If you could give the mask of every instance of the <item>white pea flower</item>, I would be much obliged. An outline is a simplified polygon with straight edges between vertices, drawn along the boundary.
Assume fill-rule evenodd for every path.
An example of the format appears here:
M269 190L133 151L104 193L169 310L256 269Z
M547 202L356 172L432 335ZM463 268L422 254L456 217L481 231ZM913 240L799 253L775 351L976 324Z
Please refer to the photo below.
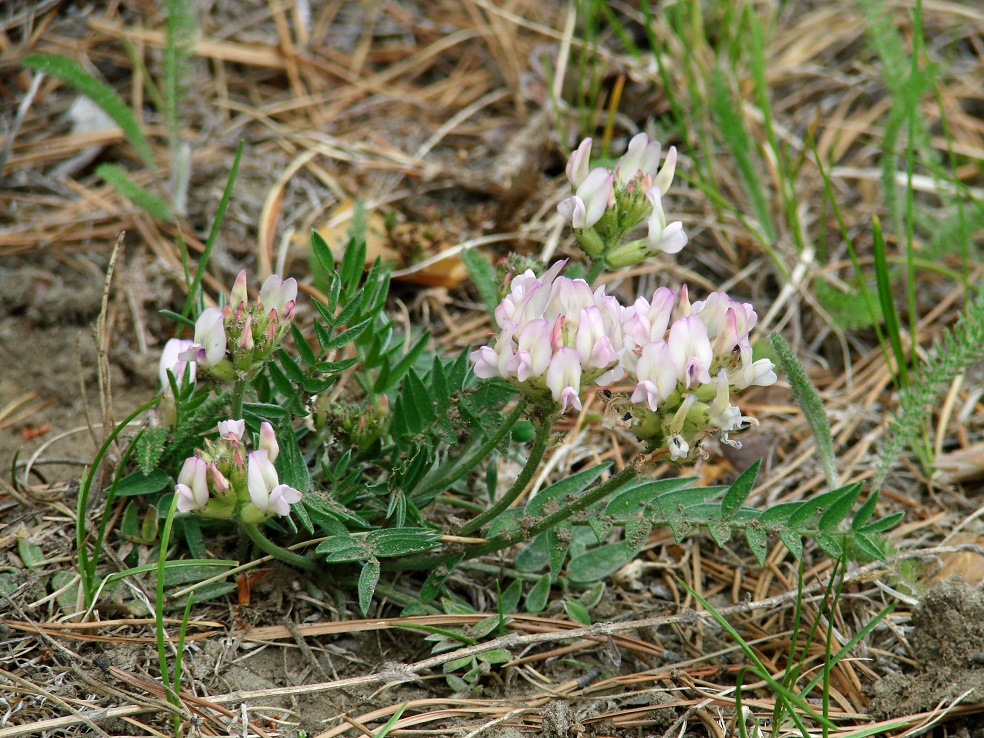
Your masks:
M240 442L245 432L245 421L241 419L237 420L230 419L223 421L218 421L217 428L221 438L232 440Z
M651 254L658 252L672 254L680 252L688 242L688 238L683 229L682 222L678 221L668 224L661 202L661 190L654 186L646 190L645 195L652 207L648 220L648 235L646 240Z
M173 394L168 376L168 369L173 374L178 388L182 388L186 367L190 367L189 380L192 385L196 383L196 363L192 361L186 361L179 357L192 348L194 341L186 339L171 338L166 343L162 352L159 365L159 374L164 396L169 396Z
M572 152L566 167L566 174L570 183L577 189L588 175L589 169L590 156L592 145L592 138L586 138L580 144L577 149Z
M288 485L280 483L276 470L269 458L266 448L248 453L247 484L251 503L265 517L276 515L287 516L290 511L290 505L300 501L301 493Z
M558 212L570 222L575 231L586 231L596 225L601 219L610 205L614 202L614 177L608 169L596 168L589 173L577 188L575 195L562 201L557 207Z
M227 342L223 311L217 307L207 307L200 314L195 325L194 343L180 354L178 358L188 361L193 361L205 368L217 366L225 357Z
M175 491L177 499L177 510L184 513L203 510L208 502L209 496L207 477L208 464L198 457L193 456L186 459L178 476Z

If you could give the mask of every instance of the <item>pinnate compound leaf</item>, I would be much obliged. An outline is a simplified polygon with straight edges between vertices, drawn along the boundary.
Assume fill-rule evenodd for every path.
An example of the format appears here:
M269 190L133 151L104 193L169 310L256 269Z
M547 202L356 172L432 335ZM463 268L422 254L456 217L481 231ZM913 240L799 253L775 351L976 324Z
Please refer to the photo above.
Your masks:
M757 477L761 462L756 460L752 465L741 474L732 484L725 495L721 505L722 517L726 519L732 516L744 503L753 489Z
M548 533L545 531L534 538L516 557L515 564L517 571L528 573L539 572L549 565L551 560Z
M330 248L325 240L317 230L311 229L310 245L311 251L321 267L326 274L331 274L335 268L335 260Z
M527 595L525 607L526 611L530 613L537 613L541 612L546 608L549 596L551 584L551 576L547 574L540 578Z
M138 471L130 474L120 480L116 485L115 496L120 497L126 497L152 494L161 490L168 486L170 482L170 478L164 469L156 468L148 474Z
M373 595L380 576L380 562L375 558L370 558L364 565L359 577L358 586L358 594L360 610L364 616L367 616Z
M550 574L555 581L560 575L565 560L567 556L570 540L572 534L570 523L563 523L554 528L547 531L547 542L550 558Z
M821 515L844 494L846 488L842 487L821 494L809 500L802 502L789 518L788 526L795 530L802 530Z
M496 270L491 261L475 248L462 250L461 257L489 313L493 313L499 302L499 280L496 274Z

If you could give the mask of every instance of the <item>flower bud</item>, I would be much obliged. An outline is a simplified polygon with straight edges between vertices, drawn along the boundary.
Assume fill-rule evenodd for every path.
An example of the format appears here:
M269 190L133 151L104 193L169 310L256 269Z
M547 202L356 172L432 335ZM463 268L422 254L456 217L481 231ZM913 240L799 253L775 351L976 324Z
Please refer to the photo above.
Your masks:
M248 302L247 279L247 273L244 268L237 276L233 287L230 293L230 300L229 305L233 311L237 311Z
M258 448L267 451L268 458L271 463L275 462L279 454L279 445L272 425L268 421L263 421L260 426L259 441Z

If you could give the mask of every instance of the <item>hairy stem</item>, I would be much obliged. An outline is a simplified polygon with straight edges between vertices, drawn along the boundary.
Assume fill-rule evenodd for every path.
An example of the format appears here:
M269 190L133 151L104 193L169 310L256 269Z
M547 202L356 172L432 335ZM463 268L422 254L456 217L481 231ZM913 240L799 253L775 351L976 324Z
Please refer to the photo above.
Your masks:
M604 272L607 267L607 262L604 256L601 256L593 261L585 278L586 282L590 285L593 285L594 281Z
M565 521L578 512L585 510L637 476L637 472L634 465L630 464L603 483L592 489L576 500L542 519L526 530L519 530L512 533L494 538L467 551L464 557L474 558L506 548L525 540L531 540L544 531L548 530Z
M465 524L457 531L457 535L466 536L478 530L488 522L492 521L510 507L513 502L521 495L539 467L549 443L552 424L552 416L545 417L538 412L533 420L536 426L536 435L529 455L523 468L507 492L488 509Z
M319 568L317 564L305 557L278 546L271 541L253 524L242 524L242 528L248 537L264 552L292 566L309 571L317 571Z
M243 415L243 405L247 383L242 380L237 380L234 384L232 394L230 412L232 421L242 419Z

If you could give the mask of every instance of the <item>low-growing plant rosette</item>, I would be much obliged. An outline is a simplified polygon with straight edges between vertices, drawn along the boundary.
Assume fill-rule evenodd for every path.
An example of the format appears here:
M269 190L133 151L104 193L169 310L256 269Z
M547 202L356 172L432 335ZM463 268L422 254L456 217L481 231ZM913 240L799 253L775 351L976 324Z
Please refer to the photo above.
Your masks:
M237 517L245 524L255 524L275 516L286 516L290 514L290 506L300 501L302 493L288 485L280 483L274 463L279 455L279 446L272 426L267 422L261 422L257 446L252 452L245 449L245 421L232 419L218 423L218 439L205 439L204 447L186 459L178 476L175 490L177 512L200 514L207 517L225 519Z
M297 294L297 283L293 278L283 279L278 275L272 274L265 280L255 301L249 301L247 289L247 272L243 269L237 277L226 304L221 307L206 307L196 320L193 344L178 355L179 359L192 362L220 380L240 380L252 378L289 331L293 317Z
M500 332L491 346L482 347L469 355L479 378L499 377L511 383L549 414L583 410L580 394L583 385L593 382L602 387L623 379L635 385L631 393L606 393L616 424L629 430L655 451L662 449L673 461L682 462L695 458L702 439L712 434L729 443L729 434L756 423L732 403L732 393L752 385L768 386L777 380L771 360L754 360L749 335L758 318L751 304L735 301L723 292L714 292L704 300L691 303L686 285L677 293L663 286L648 300L642 296L626 308L602 286L593 291L586 281L559 275L566 262L560 260L539 278L530 270L512 279L509 293L494 311Z
M630 140L626 153L616 161L614 168L590 167L592 139L587 137L570 156L566 169L566 175L574 191L573 195L558 204L558 212L571 223L578 245L593 259L605 258L603 262L613 268L627 266L659 253L673 254L682 250L688 240L680 221L668 222L662 206L662 199L672 184L677 158L676 149L671 146L660 168L662 148L659 142L649 140L647 134L639 133ZM649 234L644 238L621 244L622 237L645 220Z

